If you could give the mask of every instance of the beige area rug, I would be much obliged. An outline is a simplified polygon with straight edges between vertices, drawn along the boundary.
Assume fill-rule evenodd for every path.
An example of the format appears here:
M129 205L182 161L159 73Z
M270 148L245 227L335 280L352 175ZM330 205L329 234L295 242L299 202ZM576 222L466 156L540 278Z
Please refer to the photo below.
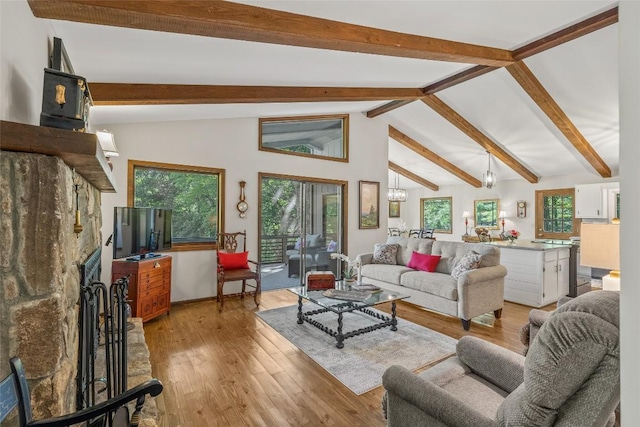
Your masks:
M394 332L388 327L346 339L343 350L336 348L336 340L316 327L305 322L300 326L297 322L297 305L255 313L264 321L310 357L358 396L382 384L382 374L390 365L400 365L410 370L414 370L443 359L454 353L457 340L402 319L398 319L398 330ZM356 312L344 314L343 329L344 333L376 323L378 319ZM324 313L311 317L332 329L337 331L337 315L333 313ZM315 310L319 307L313 304L304 304L303 311Z

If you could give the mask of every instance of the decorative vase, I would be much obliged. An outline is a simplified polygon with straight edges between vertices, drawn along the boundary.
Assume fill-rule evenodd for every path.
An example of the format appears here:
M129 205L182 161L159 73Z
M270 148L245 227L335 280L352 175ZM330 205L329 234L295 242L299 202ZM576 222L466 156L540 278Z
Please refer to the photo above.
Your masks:
M353 278L343 278L342 283L343 281L343 289L346 290L351 290L351 286L355 283L355 279Z
M507 237L509 241L510 246L511 245L514 245L517 239L518 238L512 237Z

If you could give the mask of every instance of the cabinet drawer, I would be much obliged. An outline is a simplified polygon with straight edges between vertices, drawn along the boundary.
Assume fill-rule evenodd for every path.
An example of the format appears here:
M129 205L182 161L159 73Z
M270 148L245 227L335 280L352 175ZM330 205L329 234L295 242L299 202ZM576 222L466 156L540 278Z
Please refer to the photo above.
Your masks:
M141 261L138 269L139 273L161 269L170 266L171 262L170 258L166 257L162 257L160 258Z
M544 251L544 262L552 261L556 261L558 258L558 251L554 250L546 250L548 251Z
M144 278L151 278L163 275L164 269L160 268L156 268L156 269L149 270L142 272L139 273L139 277Z
M562 249L558 251L558 259L566 259L570 257L570 249Z
M157 276L155 277L140 279L138 281L138 287L139 289L143 289L146 287L151 287L160 286L163 282L164 284L164 278L161 276Z
M157 282L157 283L146 285L143 287L139 288L139 292L144 293L150 292L153 293L157 293L162 291L165 287L167 288L169 287L162 282Z
M167 291L160 287L161 288L152 288L147 290L143 290L140 294L140 297L143 298L160 295L161 294L165 294L168 292Z

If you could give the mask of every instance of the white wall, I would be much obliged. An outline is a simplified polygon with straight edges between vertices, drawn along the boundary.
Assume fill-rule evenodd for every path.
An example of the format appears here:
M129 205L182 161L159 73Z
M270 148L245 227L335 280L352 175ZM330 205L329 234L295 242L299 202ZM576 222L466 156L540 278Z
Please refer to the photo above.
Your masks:
M4 120L30 124L39 124L39 117L42 110L42 94L44 74L44 68L48 67L49 46L52 42L53 38L51 27L45 20L35 18L32 13L26 1L0 1L0 52L1 56L0 67L0 118Z
M499 199L500 210L506 211L505 230L515 229L521 232L521 239L533 239L535 235L535 190L562 188L571 188L577 184L584 184L606 182L617 182L619 177L604 179L594 173L586 173L553 177L546 177L536 184L531 184L523 179L518 180L500 181L491 189L482 188L478 189L465 184L441 187L439 191L435 192L425 188L409 190L408 201L403 203L401 209L401 219L389 218L389 226L395 226L400 219L407 223L407 228L420 228L420 198L437 197L452 197L453 234L435 234L436 239L460 241L465 231L464 219L462 217L463 211L469 211L473 217L474 205L474 200L489 199ZM519 199L527 202L526 218L516 218L516 203ZM474 224L471 217L469 223L470 229Z
M619 7L620 62L619 66L620 88L620 146L621 208L624 212L621 223L621 385L622 399L621 406L623 426L635 426L640 424L640 377L640 329L637 312L640 299L640 264L638 260L638 242L640 238L640 223L636 219L640 217L640 169L638 165L640 158L640 37L640 1L621 1Z
M387 125L379 120L372 120L359 113L350 116L350 163L344 163L258 151L258 118L191 121L164 123L116 124L105 127L114 132L121 157L112 158L118 194L102 194L103 226L103 242L112 233L113 207L127 205L127 163L129 159L219 168L226 169L225 198L226 202L225 231L248 230L250 253L257 254L258 244L258 173L263 172L343 180L348 181L348 254L353 257L359 253L370 251L375 243L386 239L387 212L383 199L381 205L381 227L376 230L358 230L358 180L379 181L381 189L387 187ZM215 296L215 251L195 251L191 252L173 252L172 301L178 301ZM239 218L235 208L239 195L239 183L246 180L246 197L249 208L245 219ZM110 281L112 254L110 246L103 254L103 281Z
M255 205L257 194L257 170L248 171L243 177L240 159L232 159L226 150L237 152L231 147L219 148L223 143L232 146L241 139L246 142L257 134L257 122L238 121L250 125L231 129L230 121L206 123L205 130L217 132L195 137L189 127L198 123L109 126L117 132L119 146L123 154L139 158L143 143L155 148L146 150L150 158L187 163L195 157L195 164L222 165L228 170L227 191L231 201L238 195L237 181L244 179L248 181L247 196L253 207L246 220L239 220L232 210L227 212L227 227L247 228L251 233L256 231ZM26 1L4 1L0 2L0 119L37 125L41 108L43 70L47 65L48 47L53 35L48 24L33 17ZM639 120L640 114L638 77L640 73L640 3L633 1L620 1L620 60L621 144L620 175L623 212L630 218L640 218L640 198L638 194L640 147L637 143L640 139ZM354 237L350 238L349 253L353 254L369 249L372 244L385 238L386 209L381 205L381 230L357 230L357 179L379 180L382 188L386 188L387 175L386 164L386 125L353 115L352 141L361 141L352 145L350 166L343 166L292 162L291 168L303 174L308 165L312 175L349 179L349 227ZM637 243L640 238L640 223L636 221L622 221L622 279L621 304L623 425L633 426L640 418L640 370L637 365L640 355L640 332L636 314L640 293L640 265L637 261ZM174 298L180 300L211 293L214 257L211 251L174 253ZM112 206L126 204L126 162L125 158L116 160L116 175L120 188L120 194L103 196L103 237L110 234L108 224L112 223ZM506 183L498 196L506 202L525 199L530 207L535 188L553 188L565 185L564 180L546 179L536 187L515 181L513 190L506 190L511 185ZM485 197L469 188L454 197L454 234L437 236L458 239L463 232L462 210L472 210L474 198ZM416 198L431 196L427 190L410 195L409 202L403 204L401 212L408 224L413 220L418 227L419 215ZM241 156L259 157L269 172L281 172L287 169L287 160L257 154L250 151ZM172 145L168 145L162 132L155 129L177 129L171 136ZM597 177L588 175L572 184L599 182ZM195 147L210 157L199 156L199 152L189 155L184 147ZM110 256L105 263L105 279L110 275ZM169 152L159 155L160 148L169 146ZM522 230L533 228L522 223ZM524 185L522 192L515 190ZM155 141L164 141L156 146Z

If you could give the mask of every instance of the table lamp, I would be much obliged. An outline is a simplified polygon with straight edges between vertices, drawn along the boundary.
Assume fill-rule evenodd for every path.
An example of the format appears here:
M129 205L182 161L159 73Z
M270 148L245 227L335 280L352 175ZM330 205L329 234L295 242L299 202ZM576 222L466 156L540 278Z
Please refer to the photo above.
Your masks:
M465 222L465 232L464 236L468 236L468 220L470 216L470 212L468 211L464 211L462 217L464 218Z
M502 234L504 234L505 228L505 224L506 212L504 211L500 211L499 214L499 219L501 219L502 230Z
M582 223L581 227L580 254L580 261L581 265L611 270L609 274L603 277L603 290L620 290L620 255L619 224L586 223Z

